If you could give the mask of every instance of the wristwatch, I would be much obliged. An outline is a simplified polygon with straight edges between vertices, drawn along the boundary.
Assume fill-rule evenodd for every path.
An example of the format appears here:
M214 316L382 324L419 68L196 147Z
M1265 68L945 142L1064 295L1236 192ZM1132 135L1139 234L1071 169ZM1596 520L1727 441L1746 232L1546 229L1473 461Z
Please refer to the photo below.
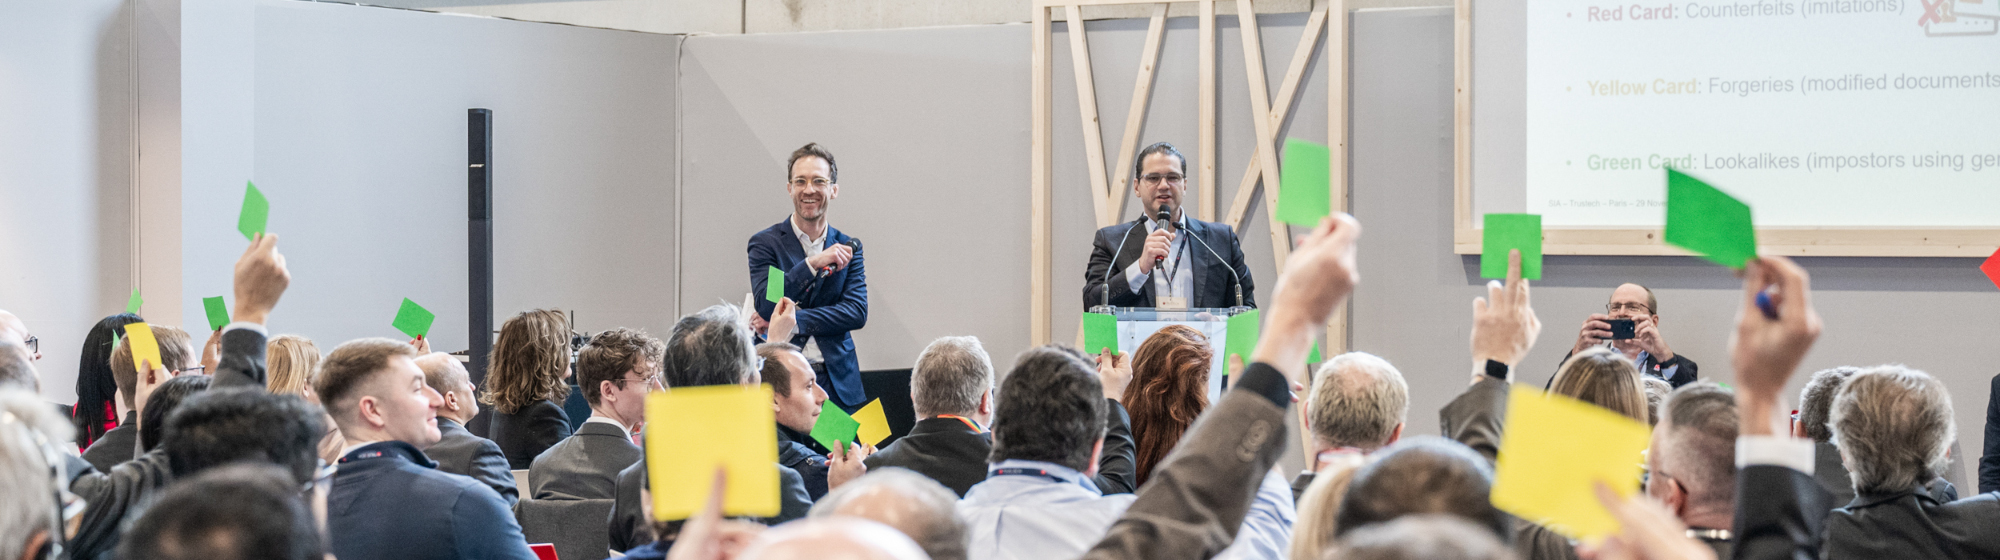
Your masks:
M1507 381L1510 370L1509 366L1503 363L1490 359L1485 362L1484 374L1489 377L1502 381Z

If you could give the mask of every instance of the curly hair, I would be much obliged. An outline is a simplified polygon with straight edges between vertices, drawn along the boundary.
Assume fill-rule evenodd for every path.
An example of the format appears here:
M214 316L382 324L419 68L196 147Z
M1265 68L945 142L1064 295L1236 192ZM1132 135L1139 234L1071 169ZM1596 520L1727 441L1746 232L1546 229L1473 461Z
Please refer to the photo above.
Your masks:
M1183 325L1170 325L1150 336L1133 352L1132 379L1121 397L1131 415L1131 429L1136 445L1136 481L1144 485L1154 468L1160 464L1208 404L1206 389L1213 353L1209 340L1202 332Z
M286 334L274 337L267 344L268 377L267 387L271 393L303 395L310 387L322 356L313 341L302 336Z
M611 381L624 388L625 373L643 361L654 365L656 372L665 352L665 343L641 330L617 328L595 335L579 353L577 364L579 386L590 405L596 405L600 401L601 381Z
M570 366L568 346L569 330L567 321L560 311L549 309L538 309L519 313L505 322L492 350L485 391L480 400L502 413L511 414L538 401L547 400L559 403L567 398L569 389L565 380Z

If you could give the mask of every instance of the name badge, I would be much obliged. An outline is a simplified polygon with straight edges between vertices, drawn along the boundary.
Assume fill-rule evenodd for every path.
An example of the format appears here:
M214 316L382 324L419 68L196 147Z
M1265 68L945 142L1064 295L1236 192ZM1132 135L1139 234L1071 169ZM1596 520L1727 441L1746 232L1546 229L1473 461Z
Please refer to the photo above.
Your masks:
M1156 300L1156 309L1180 310L1184 310L1189 308L1188 298L1180 297L1158 297Z

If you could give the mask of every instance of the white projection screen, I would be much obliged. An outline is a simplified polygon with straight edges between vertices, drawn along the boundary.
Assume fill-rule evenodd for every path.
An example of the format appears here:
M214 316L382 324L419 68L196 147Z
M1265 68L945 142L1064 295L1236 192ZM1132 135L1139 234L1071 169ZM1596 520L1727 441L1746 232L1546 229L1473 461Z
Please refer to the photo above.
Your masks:
M1546 254L1682 254L1658 241L1665 216L1665 166L1685 171L1728 192L1751 205L1762 252L1770 254L1848 256L1986 256L2000 245L2000 0L1459 0L1455 249L1463 255L1480 252L1480 215L1504 211L1542 214Z

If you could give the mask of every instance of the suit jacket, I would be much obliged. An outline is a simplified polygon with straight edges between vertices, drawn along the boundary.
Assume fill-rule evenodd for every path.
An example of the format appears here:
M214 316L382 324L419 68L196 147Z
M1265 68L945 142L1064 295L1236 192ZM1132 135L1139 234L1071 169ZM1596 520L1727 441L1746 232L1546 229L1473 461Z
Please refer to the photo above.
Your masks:
M1881 493L1863 493L1845 507L1833 510L1826 518L1823 548L1825 556L1830 559L1925 558L2000 558L2000 505L2000 495L1985 494L1950 502L1941 502L1924 486L1914 486L1904 490Z
M137 412L128 412L123 422L116 427L106 432L86 450L82 453L82 457L99 471L109 471L115 465L131 460L137 455L138 442Z
M625 430L617 426L601 422L586 422L576 433L553 446L533 460L529 475L529 492L536 500L614 499L616 494L616 477L620 471L638 462L643 454L641 448L634 444Z
M811 500L816 502L828 492L828 457L813 449L818 445L807 445L812 441L808 435L798 433L780 424L776 428L777 434L778 464L794 471L801 477L803 485Z
M1510 386L1508 382L1488 377L1474 384L1440 411L1441 435L1472 448L1490 461L1496 460L1498 448L1505 430L1506 405ZM1517 555L1525 560L1565 560L1577 558L1574 549L1567 539L1541 525L1514 518L1510 523L1514 533L1513 546Z
M491 488L511 505L518 501L517 484L504 456L497 445L490 440L474 435L456 421L440 416L436 420L442 437L439 442L424 450L425 455L438 464L437 469L444 472L472 477Z
M566 414L560 406L551 401L543 400L531 404L511 414L493 410L488 437L499 446L512 470L529 469L534 459L549 448L573 434Z
M651 523L643 517L640 492L642 481L646 475L646 461L643 457L636 463L618 473L617 490L609 520L609 547L614 550L631 550L655 541ZM762 524L773 526L805 517L813 504L797 471L776 464L778 471L781 508L778 516L756 520Z
M1991 381L1991 391L1986 414L1986 422L1984 432L1983 450L1978 466L1977 488L1980 493L2000 491L2000 375L1996 375Z
M837 404L853 407L865 404L866 398L851 332L866 327L868 315L868 297L863 255L858 251L846 267L815 279L814 272L805 262L806 256L788 218L751 236L747 250L752 293L757 295L757 313L766 318L771 317L776 304L764 297L769 267L784 271L784 294L798 304L796 331L790 343L803 345L810 337L818 347L833 385L826 388ZM837 229L829 227L826 236L826 248L852 239Z
M507 502L485 485L471 478L435 470L435 463L414 447L398 440L363 445L342 457L331 483L326 506L326 526L332 553L339 558L398 559L502 559L535 560Z
M908 434L863 461L870 471L886 467L900 467L920 473L950 488L962 498L971 486L986 480L991 446L991 432L976 431L961 420L949 418L930 418L917 421Z
M1098 464L1098 473L1092 480L1103 495L1134 493L1138 487L1136 472L1136 446L1130 428L1130 419L1128 411L1117 400L1107 399L1106 418L1106 432ZM1253 489L1260 483L1254 480L1251 485Z
M1235 292L1237 278L1231 271L1240 275L1244 306L1255 307L1254 286L1236 235L1230 226L1186 217L1187 226L1182 233L1191 237L1187 242L1186 256L1191 259L1191 297L1189 305L1196 308L1222 308L1236 305ZM1147 217L1129 221L1097 230L1086 274L1086 282L1082 295L1085 309L1105 303L1102 289L1106 284L1106 272L1109 271L1110 305L1121 307L1156 307L1151 278L1136 292L1132 291L1125 270L1143 254Z
M1763 465L1751 465L1738 470L1736 493L1735 516L1732 532L1735 539L1734 559L1767 559L1816 560L1820 558L1821 537L1829 510L1830 496L1812 476L1786 467Z

